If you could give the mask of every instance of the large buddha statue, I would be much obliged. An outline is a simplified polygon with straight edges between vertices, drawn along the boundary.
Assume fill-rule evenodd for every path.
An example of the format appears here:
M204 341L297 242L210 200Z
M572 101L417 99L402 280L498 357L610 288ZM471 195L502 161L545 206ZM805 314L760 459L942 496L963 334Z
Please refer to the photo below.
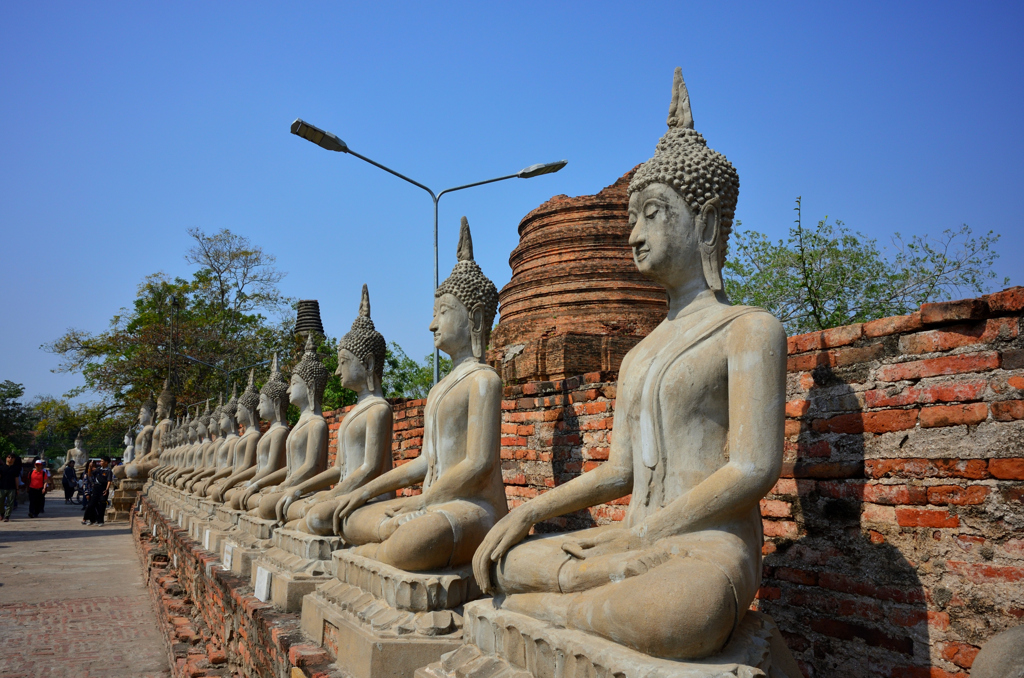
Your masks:
M224 502L227 498L226 494L241 482L249 480L256 473L257 457L257 448L260 440L259 419L257 411L260 397L254 382L255 372L251 369L247 386L237 403L236 416L237 424L244 428L243 433L235 443L229 472L225 477L213 482L205 495L217 502Z
M83 445L82 431L80 430L76 435L72 448L67 451L64 464L58 470L56 475L60 476L69 462L73 461L76 477L81 478L88 461L88 454Z
M208 444L203 444L201 454L197 455L195 464L192 470L182 476L180 483L181 488L191 493L194 482L209 470L213 469L214 459L219 448L223 444L224 440L220 432L220 418L223 407L223 396L220 396L218 404L206 418L201 418L200 422L206 427Z
M738 194L738 175L725 157L710 149L694 129L687 90L677 68L667 131L653 157L636 171L629 187L630 243L639 272L666 288L669 300L668 318L624 357L619 375L612 444L608 462L515 508L492 529L474 556L474 573L483 591L505 595L495 599L501 608L546 621L556 626L591 633L660 659L698 659L720 651L747 612L761 581L762 529L758 503L778 479L782 461L787 339L779 321L763 310L731 305L723 290L722 271ZM538 522L632 494L624 522L571 533L524 539Z
M498 300L497 290L474 260L469 225L463 217L458 248L458 261L451 275L435 291L434 316L429 328L433 334L435 346L452 357L453 371L430 390L424 412L423 448L420 456L340 498L333 517L335 528L347 542L358 546L353 552L411 572L467 565L486 532L508 511L500 468L500 407L503 388L498 374L483 361ZM423 494L382 501L365 506L372 498L422 482Z
M197 432L198 421L191 418L191 413L187 412L179 435L180 441L176 449L164 460L161 454L161 465L152 472L157 481L163 484L170 484L174 476L188 466L190 455L199 443Z
M182 488L188 479L202 464L209 447L213 444L209 429L211 422L211 414L209 408L209 399L205 404L205 411L192 423L195 431L196 441L191 447L185 456L184 464L168 479L169 484Z
M333 517L339 498L388 471L392 466L391 448L393 419L391 405L384 399L381 386L386 348L386 340L375 328L370 316L370 305L367 287L364 283L359 313L350 330L338 343L338 367L336 372L344 387L357 393L357 401L353 409L346 414L338 429L336 462L334 466L296 486L280 499L276 508L277 520L288 523L289 528L324 535L333 534ZM307 495L305 500L297 501Z
M150 472L160 464L160 456L164 445L163 436L172 428L176 399L171 387L171 377L165 380L163 389L156 402L156 424L148 434L142 437L146 447L140 447L139 438L146 428L146 424L142 424L142 428L136 438L134 449L135 459L131 464L127 463L122 467L115 468L115 476L139 481L146 480Z
M250 495L246 505L254 515L263 520L276 520L276 503L287 493L325 470L328 454L329 432L327 423L322 414L322 400L329 374L317 353L313 340L313 332L309 332L302 358L293 371L287 393L290 402L300 410L300 417L289 433L286 440L287 462L283 478L277 479L280 470L256 482L254 486L259 488L259 493Z
M259 438L256 455L256 465L252 477L244 484L239 484L225 496L225 501L230 503L231 508L237 510L247 510L249 499L261 490L265 481L267 485L276 485L287 475L287 439L289 430L287 422L288 392L288 383L283 378L278 365L278 357L275 352L272 361L270 376L260 391L257 408L259 416L270 423L269 429Z

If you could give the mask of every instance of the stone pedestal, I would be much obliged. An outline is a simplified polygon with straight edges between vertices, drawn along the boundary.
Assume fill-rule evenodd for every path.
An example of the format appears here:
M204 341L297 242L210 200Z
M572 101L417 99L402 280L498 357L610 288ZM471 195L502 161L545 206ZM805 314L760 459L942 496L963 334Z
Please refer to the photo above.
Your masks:
M418 668L437 661L444 654L458 649L462 643L462 605L480 595L470 567L435 572L413 573L397 569L347 551L334 551L335 577L302 599L301 629L329 652L343 671L354 678L411 678Z
M220 553L221 561L225 568L240 576L251 579L256 584L255 559L271 546L270 538L276 525L276 521L264 520L240 511L236 526L223 536ZM263 601L269 600L268 592ZM258 598L262 591L257 590Z
M129 520L136 498L144 486L144 482L133 480L125 479L120 481L117 489L113 490L108 508L105 517L105 522L120 522Z
M467 604L465 608L464 645L436 662L417 671L416 678L480 678L500 675L504 678L751 678L758 676L773 678L801 678L801 673L770 616L748 611L725 649L718 655L697 661L677 661L654 658L588 633L560 628L524 615L495 608L492 598Z
M334 575L333 552L344 547L340 537L326 537L292 530L276 529L271 536L272 547L255 559L256 574L254 580L260 576L259 568L264 569L269 577L270 595L269 602L288 613L301 611L303 597L315 590L318 585L332 579Z

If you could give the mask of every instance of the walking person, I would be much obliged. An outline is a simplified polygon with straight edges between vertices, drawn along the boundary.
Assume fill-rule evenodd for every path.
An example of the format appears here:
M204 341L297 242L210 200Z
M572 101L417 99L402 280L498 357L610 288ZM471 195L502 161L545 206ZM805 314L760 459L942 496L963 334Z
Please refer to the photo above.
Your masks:
M93 525L104 525L106 505L112 477L112 473L109 467L110 463L109 457L103 456L98 468L94 467L92 476L93 480L87 512L88 524Z
M28 491L29 502L28 515L31 518L35 518L44 511L45 495L49 478L45 469L45 465L43 459L35 459L34 468L29 476Z
M90 459L86 464L85 470L79 482L80 494L82 498L81 502L84 513L82 523L83 525L95 523L90 502L95 482L93 477L93 473L96 467L96 462Z
M65 495L65 504L73 504L73 496L78 486L78 480L75 471L75 464L74 460L69 460L65 466L62 480L62 484Z
M18 489L21 484L21 474L20 465L16 464L16 455L12 452L8 452L3 465L0 465L0 518L4 522L10 522L10 515L13 510Z

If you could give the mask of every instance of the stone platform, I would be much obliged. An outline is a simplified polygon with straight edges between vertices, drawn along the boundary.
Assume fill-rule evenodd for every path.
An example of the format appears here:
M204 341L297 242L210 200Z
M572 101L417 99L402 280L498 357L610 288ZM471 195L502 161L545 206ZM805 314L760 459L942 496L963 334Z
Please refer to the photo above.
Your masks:
M297 612L301 610L303 597L314 591L319 584L329 581L334 575L333 552L344 547L341 537L326 537L298 531L278 528L272 532L271 546L267 551L257 556L253 564L255 571L253 582L268 578L268 600L281 609L288 612ZM258 595L264 592L257 590Z
M277 521L261 519L244 512L239 512L236 525L222 536L219 553L225 568L251 582L256 583L255 559L272 547L271 537ZM269 593L260 599L266 602L269 598Z
M326 649L341 670L355 678L411 678L417 669L437 661L443 654L458 649L462 643L462 605L480 595L470 567L444 571L416 573L403 571L347 551L335 551L333 555L336 576L303 599L301 628L305 634Z
M105 514L105 522L128 522L137 497L145 485L144 481L122 479L112 493L110 503Z
M759 676L770 678L801 678L801 674L777 627L769 616L753 611L747 612L726 648L718 655L696 662L657 659L588 633L566 629L516 613L496 608L493 599L475 601L465 606L464 645L426 667L416 671L416 678L480 678L498 676L505 678L751 678Z

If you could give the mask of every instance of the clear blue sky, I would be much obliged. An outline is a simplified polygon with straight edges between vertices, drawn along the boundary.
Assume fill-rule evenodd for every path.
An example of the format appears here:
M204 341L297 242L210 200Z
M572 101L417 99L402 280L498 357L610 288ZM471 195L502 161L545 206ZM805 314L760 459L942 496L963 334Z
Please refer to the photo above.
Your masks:
M288 296L320 299L325 329L336 337L347 330L357 310L361 283L369 283L376 327L418 359L431 350L431 208L426 194L350 156L326 152L287 133L296 116L333 131L357 150L438 189L516 171L532 163L567 158L570 164L560 174L496 184L447 197L441 203L441 277L453 266L459 216L466 214L473 228L477 259L500 288L511 277L507 261L521 216L554 194L593 194L650 155L665 126L673 66L683 66L698 130L737 167L741 181L738 215L746 227L781 237L792 222L794 196L803 195L806 220L829 215L885 243L894 231L925 235L961 225L1003 233L997 272L1022 285L1022 205L1024 8L1020 3L547 3L52 3L0 3L0 219L3 253L0 269L0 378L25 383L29 395L60 394L81 383L79 376L50 374L57 360L38 348L71 327L100 332L148 274L192 275L182 256L189 244L185 228L232 229L277 255Z

